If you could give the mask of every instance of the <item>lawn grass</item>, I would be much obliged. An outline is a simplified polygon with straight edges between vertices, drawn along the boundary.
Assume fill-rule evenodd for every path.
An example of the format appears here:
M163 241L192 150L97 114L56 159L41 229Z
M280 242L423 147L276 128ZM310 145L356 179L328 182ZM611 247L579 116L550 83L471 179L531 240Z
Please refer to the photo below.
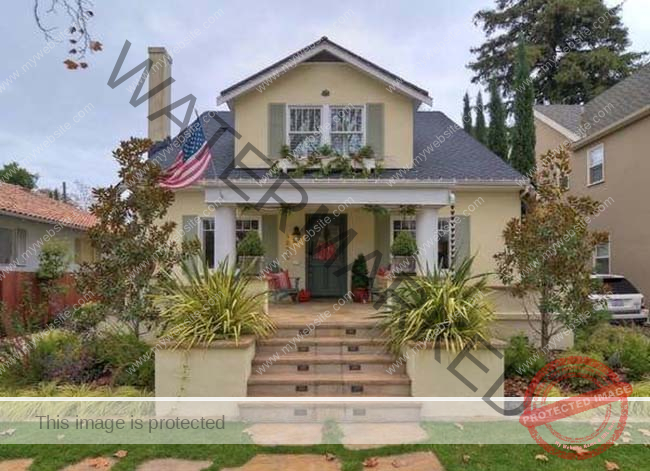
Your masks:
M650 448L640 445L623 445L611 448L600 456L582 461L569 461L550 456L548 462L536 461L535 456L544 452L538 445L401 445L361 451L348 450L339 445L324 445L304 447L265 447L254 445L0 445L0 460L24 458L33 458L35 461L31 469L37 471L54 471L88 457L109 456L119 449L128 450L128 456L120 460L113 469L117 471L135 470L141 462L159 458L173 458L214 461L211 470L240 466L259 453L278 454L317 454L332 453L342 461L344 471L363 471L363 459L375 456L387 456L418 451L434 451L447 471L464 471L483 470L496 471L541 470L550 471L561 470L600 471L605 470L605 460L617 463L622 471L648 469L650 461ZM464 454L470 457L469 463L462 462Z

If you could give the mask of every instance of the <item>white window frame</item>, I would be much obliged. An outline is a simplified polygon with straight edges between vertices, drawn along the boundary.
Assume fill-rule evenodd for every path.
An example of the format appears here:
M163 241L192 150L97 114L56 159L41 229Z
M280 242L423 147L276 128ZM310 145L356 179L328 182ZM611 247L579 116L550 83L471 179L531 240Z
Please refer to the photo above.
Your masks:
M317 108L321 110L321 127L319 131L321 136L320 142L319 146L326 145L331 145L331 108L360 108L362 116L362 147L366 145L367 133L367 106L363 104L287 104L285 115L285 144L290 146L291 140L290 138L291 134L315 134L311 131L291 131L291 109L315 109Z
M401 215L391 215L390 222L390 247L392 247L394 240L394 221L402 221L411 220L416 223L415 216L409 217L410 216L405 217ZM438 231L440 231L440 227L441 223L445 221L448 223L449 233L449 243L450 245L448 253L448 261L447 265L451 267L451 217L438 217ZM391 261L393 256L391 250ZM417 240L414 236L414 238L417 244ZM417 222L416 225L417 228Z
M206 217L204 218L199 218L198 230L199 232L198 236L201 246L201 252L204 257L205 253L205 249L206 249L204 233L204 221L212 221L214 225L213 231L216 238L216 223L214 218ZM213 267L216 267L216 259L213 259L212 264Z
M9 263L5 264L0 262L0 266L5 266L14 265L18 267L22 267L26 266L27 238L28 234L26 229L18 228L11 228L3 227L3 229L10 231L11 237L10 241L11 245L10 250L10 256ZM22 234L22 239L25 247L18 247L19 233Z
M333 134L361 134L361 147L366 146L367 126L367 118L366 120L367 112L366 105L351 105L353 104L341 105L336 104L334 105L325 105L328 120L327 121L327 143L331 145ZM345 132L337 131L335 132L331 130L331 121L332 117L331 114L332 108L352 109L353 108L361 110L361 131L355 132Z
M587 155L587 186L591 186L600 184L605 182L605 149L604 144L600 144L593 147L588 150ZM602 165L602 178L598 181L591 182L591 169L596 166L591 164L591 153L598 150L601 150L602 154L602 163L599 165Z
M606 275L611 274L611 265L612 261L611 246L611 241L609 238L606 243L598 244L599 245L607 246L607 273L597 273L595 269L596 269L596 262L599 260L605 259L605 257L597 257L597 245L594 249L593 254L593 270L594 274L604 274Z
M262 236L262 217L260 216L238 216L236 217L235 228L236 233L237 231L237 222L240 221L257 221L258 223L258 227L257 231L260 237L261 240Z
M309 135L317 133L320 133L320 141L319 146L326 144L325 138L326 130L329 126L324 124L324 106L320 105L308 105L310 104L295 105L291 104L286 106L285 121L285 127L286 131L285 136L285 144L291 148L291 140L290 138L292 134L305 134ZM320 128L316 131L291 131L291 109L319 109L321 114L320 124L321 124ZM328 137L329 139L329 134L327 131Z

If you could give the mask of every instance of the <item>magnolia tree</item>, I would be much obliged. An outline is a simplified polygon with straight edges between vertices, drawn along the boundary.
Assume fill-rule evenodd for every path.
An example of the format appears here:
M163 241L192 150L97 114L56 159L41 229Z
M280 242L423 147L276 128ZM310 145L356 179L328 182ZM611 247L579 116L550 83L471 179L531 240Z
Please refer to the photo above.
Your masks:
M196 250L195 244L179 244L173 236L175 223L162 221L174 199L173 192L158 185L162 170L156 163L144 157L151 146L150 140L132 138L122 143L113 154L119 165L120 184L93 190L95 200L89 211L98 218L98 222L89 232L89 236L98 256L96 261L81 266L78 277L79 288L85 293L91 294L107 309L109 314L130 325L136 335L140 334L142 323L148 324L156 319L157 314L151 303L152 287L157 277L172 268L190 253Z
M542 348L547 349L550 339L565 328L576 325L594 313L594 307L587 296L595 289L591 279L593 251L596 245L606 240L608 234L590 231L588 226L594 216L600 211L598 202L588 197L568 196L566 181L570 173L569 156L565 148L558 151L551 151L541 157L534 183L536 189L527 196L527 212L523 218L510 220L504 231L505 249L496 256L498 274L504 284L512 288L515 295L525 300L526 311L532 327L541 339Z

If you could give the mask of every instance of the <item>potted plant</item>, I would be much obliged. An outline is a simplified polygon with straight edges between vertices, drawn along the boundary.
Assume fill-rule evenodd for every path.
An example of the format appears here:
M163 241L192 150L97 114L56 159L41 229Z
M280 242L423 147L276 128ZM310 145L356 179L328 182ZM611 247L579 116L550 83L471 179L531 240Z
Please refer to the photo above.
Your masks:
M351 285L354 301L358 303L367 302L369 299L369 281L367 264L363 254L359 254L352 266Z
M250 274L258 274L261 270L261 266L265 250L258 232L256 231L249 231L237 245L238 264L243 273Z
M409 273L414 273L416 268L416 260L415 255L417 251L417 246L416 242L408 232L402 231L397 234L394 240L391 249L393 257L394 273L400 273L404 272Z

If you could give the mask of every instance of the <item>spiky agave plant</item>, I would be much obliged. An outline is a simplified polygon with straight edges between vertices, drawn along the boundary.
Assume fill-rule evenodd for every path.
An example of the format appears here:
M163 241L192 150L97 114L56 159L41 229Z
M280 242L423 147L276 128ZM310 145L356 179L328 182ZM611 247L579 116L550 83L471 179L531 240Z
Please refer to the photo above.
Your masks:
M247 278L230 268L226 262L221 263L212 271L205 262L199 263L194 256L184 262L181 270L164 276L158 291L153 296L153 304L159 311L162 322L161 336L173 339L180 345L189 348L199 345L206 345L218 340L233 340L237 343L244 334L265 337L272 333L275 327L273 322L264 309L264 293L252 293L248 288Z
M449 350L455 351L461 350L474 341L487 338L490 323L494 320L494 312L484 293L487 283L487 275L471 276L473 257L466 260L453 271L435 270L427 275L406 280L396 289L389 293L388 301L379 317L379 324L387 340L387 348L398 355L409 342L424 342L438 344Z

